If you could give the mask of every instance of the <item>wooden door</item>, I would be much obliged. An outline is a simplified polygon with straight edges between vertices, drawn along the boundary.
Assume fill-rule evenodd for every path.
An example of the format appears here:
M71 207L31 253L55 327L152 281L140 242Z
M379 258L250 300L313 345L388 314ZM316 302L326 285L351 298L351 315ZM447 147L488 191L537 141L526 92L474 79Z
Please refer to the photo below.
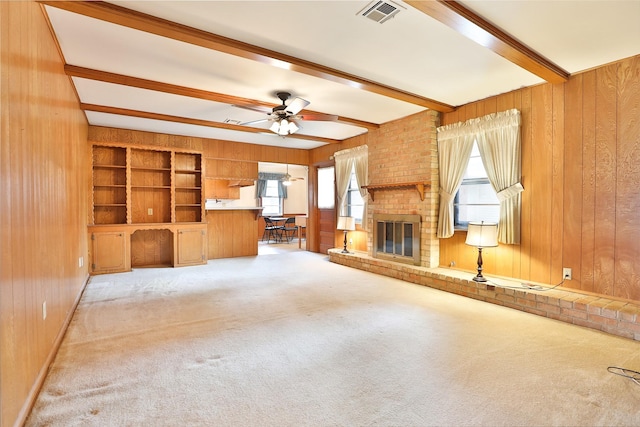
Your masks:
M328 249L335 248L336 222L335 199L335 171L333 166L318 168L317 172L318 194L318 218L319 252L324 254L328 253Z
M91 237L92 243L92 250L91 271L95 274L121 272L130 270L127 241L128 235L123 232L101 232L97 233L92 233Z
M179 229L177 232L177 254L175 266L192 265L206 263L205 249L206 241L206 233L204 229L192 228L194 229Z

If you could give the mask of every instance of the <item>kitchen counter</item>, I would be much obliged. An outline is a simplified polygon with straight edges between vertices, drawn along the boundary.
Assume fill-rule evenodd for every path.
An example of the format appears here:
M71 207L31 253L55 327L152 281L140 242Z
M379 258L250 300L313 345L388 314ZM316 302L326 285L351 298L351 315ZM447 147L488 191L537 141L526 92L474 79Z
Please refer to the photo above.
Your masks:
M214 259L257 255L258 245L258 236L259 220L263 207L243 207L221 206L219 207L206 209L206 214L208 245L208 259Z
M261 210L265 208L261 207L249 207L229 206L216 206L214 207L206 207L204 208L208 211L215 210Z

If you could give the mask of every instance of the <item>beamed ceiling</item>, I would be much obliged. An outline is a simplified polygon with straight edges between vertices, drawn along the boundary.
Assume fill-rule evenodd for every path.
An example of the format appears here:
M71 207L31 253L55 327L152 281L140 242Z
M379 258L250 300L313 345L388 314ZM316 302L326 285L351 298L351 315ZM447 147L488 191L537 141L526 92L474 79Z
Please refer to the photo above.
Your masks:
M399 12L381 24L362 14L378 2L356 1L138 1L90 2L41 1L45 12L90 125L227 140L264 145L309 149L359 135L386 123L429 109L446 112L473 101L544 82L563 83L573 74L640 53L640 1L396 1L386 1L385 9ZM300 98L309 101L296 122L301 130L284 138L269 131L268 111L281 104L275 93L283 91Z

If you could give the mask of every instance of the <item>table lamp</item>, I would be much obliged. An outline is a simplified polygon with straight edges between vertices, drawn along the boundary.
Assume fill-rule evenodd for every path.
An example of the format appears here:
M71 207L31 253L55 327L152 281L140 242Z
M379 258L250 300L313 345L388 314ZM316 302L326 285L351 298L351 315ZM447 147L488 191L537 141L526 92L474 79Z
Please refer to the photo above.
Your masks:
M348 231L352 231L355 230L355 217L340 216L338 219L337 228L339 230L344 230L344 247L341 253L350 253L347 249L347 237Z
M494 247L498 246L497 237L497 223L474 222L476 223L469 222L468 227L467 235L465 243L468 245L473 246L478 248L477 271L478 271L477 275L473 278L474 281L479 282L484 282L488 281L482 276L482 249L486 247Z

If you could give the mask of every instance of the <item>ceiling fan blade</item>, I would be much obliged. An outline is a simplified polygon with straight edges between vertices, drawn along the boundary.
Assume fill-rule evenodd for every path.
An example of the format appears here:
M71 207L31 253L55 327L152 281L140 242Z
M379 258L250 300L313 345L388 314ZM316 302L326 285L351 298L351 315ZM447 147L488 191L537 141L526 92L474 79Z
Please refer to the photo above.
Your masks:
M265 122L270 120L269 118L265 118L265 119L256 120L247 122L240 123L239 125L251 125L260 123Z
M248 110L255 111L262 113L270 114L272 113L272 109L267 107L255 105L246 105L234 104L231 106Z
M287 113L295 115L308 105L310 104L310 102L298 97L296 97L286 108L285 110Z
M311 121L335 121L339 120L337 115L322 114L304 114L303 115L299 115L295 118L302 120Z

